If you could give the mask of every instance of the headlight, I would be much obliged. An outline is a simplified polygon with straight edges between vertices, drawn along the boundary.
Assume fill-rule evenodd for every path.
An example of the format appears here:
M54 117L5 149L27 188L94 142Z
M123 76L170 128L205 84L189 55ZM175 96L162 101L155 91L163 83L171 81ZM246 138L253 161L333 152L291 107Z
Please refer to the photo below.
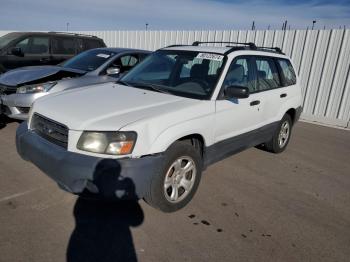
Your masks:
M99 132L85 131L81 136L78 142L77 147L79 149L85 151L96 153L114 155L126 155L132 153L134 146L136 142L137 136L136 132Z
M39 84L29 85L20 87L17 89L17 93L24 94L29 93L33 93L46 92L50 90L53 86L57 84L57 82L46 82L48 83Z

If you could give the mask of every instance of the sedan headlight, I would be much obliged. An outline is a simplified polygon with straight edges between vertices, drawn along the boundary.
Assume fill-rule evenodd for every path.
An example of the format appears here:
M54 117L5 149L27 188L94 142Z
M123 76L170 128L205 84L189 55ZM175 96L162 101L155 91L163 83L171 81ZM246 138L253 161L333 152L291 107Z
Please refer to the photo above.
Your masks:
M57 82L48 82L46 83L40 84L28 85L20 87L17 89L17 93L21 94L34 93L46 92L50 90L53 86L57 84Z
M114 155L126 155L132 153L134 146L136 142L137 136L136 132L101 132L85 131L81 136L78 142L77 147L79 149L85 151L96 153Z

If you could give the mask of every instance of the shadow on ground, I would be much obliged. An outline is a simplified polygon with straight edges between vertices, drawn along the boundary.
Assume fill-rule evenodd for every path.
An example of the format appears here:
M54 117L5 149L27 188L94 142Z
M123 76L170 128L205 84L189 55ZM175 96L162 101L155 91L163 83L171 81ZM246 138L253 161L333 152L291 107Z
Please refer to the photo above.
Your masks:
M96 261L102 262L109 261L137 261L137 258L130 228L142 224L144 217L143 211L137 201L131 202L125 201L110 203L112 202L105 202L90 200L79 198L76 203L74 210L74 214L76 222L76 226L71 236L68 247L67 254L67 261L70 262L85 261L83 262Z
M96 261L100 262L113 261L137 261L137 258L130 227L135 227L142 224L144 219L144 214L141 207L136 200L132 201L126 199L136 199L135 186L131 179L127 178L121 176L121 167L118 162L110 159L103 159L96 167L93 182L99 188L103 188L103 194L100 196L102 199L90 199L86 196L78 198L74 208L74 215L76 226L72 234L68 245L67 258L67 262L76 262L80 261L85 262ZM114 201L104 201L103 199L109 199L115 195Z

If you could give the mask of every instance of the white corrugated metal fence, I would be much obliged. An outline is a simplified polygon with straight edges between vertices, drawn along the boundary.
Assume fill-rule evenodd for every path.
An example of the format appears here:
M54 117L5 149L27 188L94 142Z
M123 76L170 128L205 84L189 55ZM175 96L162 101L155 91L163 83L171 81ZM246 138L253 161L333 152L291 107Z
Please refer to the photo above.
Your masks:
M326 124L350 128L349 120L350 118L350 81L349 77L350 69L350 30L289 30L285 31L279 30L267 30L247 31L236 30L232 31L79 31L79 33L91 34L103 38L108 47L122 47L137 48L153 50L172 44L192 44L193 41L222 41L253 42L259 46L273 46L280 47L285 53L291 57L299 74L303 90L304 107L302 118L309 121L313 121ZM0 30L0 35L4 34Z

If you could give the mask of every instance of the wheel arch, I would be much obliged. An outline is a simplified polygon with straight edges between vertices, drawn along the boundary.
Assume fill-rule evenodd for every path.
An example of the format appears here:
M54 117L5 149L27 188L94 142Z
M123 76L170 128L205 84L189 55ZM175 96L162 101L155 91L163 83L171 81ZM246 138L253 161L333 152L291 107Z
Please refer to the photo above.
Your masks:
M291 108L287 110L285 114L286 114L290 116L292 120L293 125L294 124L296 120L296 110L295 108Z

